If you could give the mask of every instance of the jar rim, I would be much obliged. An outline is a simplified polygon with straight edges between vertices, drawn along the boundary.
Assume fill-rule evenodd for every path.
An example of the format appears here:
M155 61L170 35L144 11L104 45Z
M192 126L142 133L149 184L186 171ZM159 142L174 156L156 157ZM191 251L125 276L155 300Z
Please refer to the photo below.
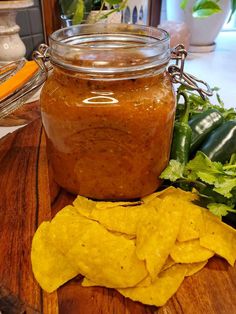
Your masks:
M169 34L163 29L141 25L127 24L101 23L99 24L83 24L67 27L56 31L49 37L50 51L50 59L53 64L62 68L76 72L85 73L96 79L96 77L108 78L112 78L117 74L125 76L128 72L132 77L143 75L145 71L152 71L155 69L160 72L170 60L170 41Z
M99 31L103 33L112 31L111 26L112 28L117 27L121 31L134 31L134 32L138 30L150 33L149 38L153 39L153 42L146 42L142 44L150 47L158 45L162 45L164 42L168 42L170 40L169 33L163 29L150 26L142 25L132 24L112 23L106 24L101 23L101 24L83 24L66 27L60 29L55 31L49 36L49 40L50 44L55 42L59 45L74 48L78 48L78 44L71 44L67 41L65 42L66 35L72 35L72 32L81 30L82 31L77 33L83 35L83 30L87 30L86 33L91 30L96 26L96 30L95 34L99 34ZM99 49L104 50L104 47L90 47L90 49ZM80 45L79 49L88 49L88 47ZM130 46L126 47L116 47L116 49L121 49L130 48ZM139 45L133 45L132 48L140 47L140 43ZM145 34L146 38L148 36ZM162 36L160 39L160 35ZM110 48L105 48L108 49Z

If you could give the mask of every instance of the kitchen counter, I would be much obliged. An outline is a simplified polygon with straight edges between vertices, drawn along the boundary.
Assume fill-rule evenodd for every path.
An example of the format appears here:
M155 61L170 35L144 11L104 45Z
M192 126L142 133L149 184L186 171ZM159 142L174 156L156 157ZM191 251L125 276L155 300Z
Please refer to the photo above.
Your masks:
M206 53L189 53L186 62L185 71L194 75L203 80L207 81L210 86L212 87L216 86L220 88L219 94L224 102L226 107L236 107L236 81L235 77L236 69L236 31L225 31L220 33L216 41L216 47L215 51ZM7 134L13 132L21 126L10 126L12 127L0 126L0 138Z
M190 73L207 82L212 87L216 86L220 88L219 93L227 108L233 107L236 108L236 41L236 31L225 31L220 33L216 41L216 47L215 51L207 53L189 53L186 64L185 68L186 72Z

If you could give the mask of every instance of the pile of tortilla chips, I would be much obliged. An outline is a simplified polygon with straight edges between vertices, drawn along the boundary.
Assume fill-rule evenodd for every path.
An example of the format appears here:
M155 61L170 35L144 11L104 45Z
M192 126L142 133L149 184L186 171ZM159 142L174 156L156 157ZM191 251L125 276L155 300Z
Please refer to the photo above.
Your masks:
M117 289L122 295L136 301L151 305L162 306L176 291L186 276L192 275L204 267L210 257L216 254L226 259L233 266L236 258L236 231L225 224L206 210L192 203L198 196L172 187L144 198L139 202L96 202L80 196L77 197L72 206L67 206L57 213L51 222L45 222L40 225L33 238L31 258L34 275L42 288L48 292L52 292L60 286L80 273L85 277L82 286L102 286Z

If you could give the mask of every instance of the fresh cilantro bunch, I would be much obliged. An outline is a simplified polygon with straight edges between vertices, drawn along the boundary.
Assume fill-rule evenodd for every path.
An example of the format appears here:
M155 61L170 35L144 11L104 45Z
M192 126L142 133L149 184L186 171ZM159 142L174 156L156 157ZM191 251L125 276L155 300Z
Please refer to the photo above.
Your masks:
M230 162L224 165L219 162L213 162L205 155L199 151L194 158L185 165L182 164L176 160L170 160L169 164L159 178L171 181L176 185L186 190L192 190L194 187L198 192L205 206L214 214L220 217L225 216L229 213L236 213L236 154L232 155Z

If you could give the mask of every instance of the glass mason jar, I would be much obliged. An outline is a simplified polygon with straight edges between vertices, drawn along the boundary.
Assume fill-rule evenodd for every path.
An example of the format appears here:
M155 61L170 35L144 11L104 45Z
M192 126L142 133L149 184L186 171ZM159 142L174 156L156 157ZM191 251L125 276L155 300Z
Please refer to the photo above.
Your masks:
M169 159L175 111L175 97L170 78L165 69L170 57L169 36L165 31L155 28L134 25L116 24L96 24L94 25L81 25L58 30L50 38L50 59L54 67L53 72L45 83L41 95L41 104L42 118L47 140L47 148L49 163L52 168L55 180L58 184L70 192L96 199L116 200L140 198L153 192L160 186L161 181L158 177L167 164Z

